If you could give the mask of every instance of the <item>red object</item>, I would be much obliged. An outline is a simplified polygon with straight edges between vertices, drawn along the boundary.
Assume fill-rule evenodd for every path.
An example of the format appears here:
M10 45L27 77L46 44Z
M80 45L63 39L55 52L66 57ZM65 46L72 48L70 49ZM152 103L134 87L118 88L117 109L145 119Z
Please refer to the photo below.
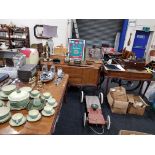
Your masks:
M29 58L31 51L30 49L27 49L19 51L24 54L24 56L25 54L27 58Z
M88 119L90 124L95 124L104 125L106 123L104 117L103 117L101 109L93 110L92 108L88 108Z

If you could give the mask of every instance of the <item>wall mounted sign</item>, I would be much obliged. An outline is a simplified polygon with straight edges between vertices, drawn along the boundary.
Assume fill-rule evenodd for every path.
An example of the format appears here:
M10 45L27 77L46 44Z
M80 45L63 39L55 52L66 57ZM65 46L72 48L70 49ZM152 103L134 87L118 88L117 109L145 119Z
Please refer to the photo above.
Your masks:
M68 47L69 57L69 58L73 59L77 59L84 60L84 56L85 44L85 40L79 39L69 39Z

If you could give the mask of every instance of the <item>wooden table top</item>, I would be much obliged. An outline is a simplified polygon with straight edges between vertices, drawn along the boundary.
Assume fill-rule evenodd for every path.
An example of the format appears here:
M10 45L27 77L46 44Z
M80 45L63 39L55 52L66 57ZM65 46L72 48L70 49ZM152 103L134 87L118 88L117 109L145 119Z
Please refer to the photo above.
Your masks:
M42 90L40 90L41 93L49 91L54 98L55 98L58 103L58 105L55 109L55 113L53 116L47 117L42 116L42 117L39 121L35 122L29 122L27 121L24 125L17 127L11 127L9 124L9 122L3 123L5 124L0 124L0 134L37 134L45 135L46 134L51 134L54 132L55 124L57 119L62 105L63 97L64 97L67 86L68 81L69 77L67 74L65 74L63 79L59 85L57 86L55 85L53 81L52 81L48 83L47 82L45 86L43 86ZM23 113L26 116L28 112L25 108L24 110L16 111L11 111L12 114L19 112Z
M126 71L121 71L107 70L105 66L104 67L104 71L106 76L113 78L120 78L126 80L152 80L152 73L148 73L146 70L142 70L128 69L124 70Z

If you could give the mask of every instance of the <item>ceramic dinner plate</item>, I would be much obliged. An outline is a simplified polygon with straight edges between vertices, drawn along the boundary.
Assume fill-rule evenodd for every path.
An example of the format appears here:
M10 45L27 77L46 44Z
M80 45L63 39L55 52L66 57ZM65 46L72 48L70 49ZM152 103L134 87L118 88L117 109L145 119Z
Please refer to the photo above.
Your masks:
M0 120L0 123L4 123L8 121L11 117L11 113L9 113L9 115L3 119Z
M43 110L41 111L43 112L41 112L43 116L48 117L54 115L55 111L54 108L50 114L48 114Z
M39 113L37 118L33 119L28 115L27 117L27 121L31 122L35 122L41 119L41 114Z
M53 108L57 107L58 103L59 102L55 102L54 105L51 105L48 103L45 104L53 107Z
M27 120L25 116L24 115L21 121L22 122L20 122L17 124L11 119L9 122L10 125L16 127L23 125L26 121Z

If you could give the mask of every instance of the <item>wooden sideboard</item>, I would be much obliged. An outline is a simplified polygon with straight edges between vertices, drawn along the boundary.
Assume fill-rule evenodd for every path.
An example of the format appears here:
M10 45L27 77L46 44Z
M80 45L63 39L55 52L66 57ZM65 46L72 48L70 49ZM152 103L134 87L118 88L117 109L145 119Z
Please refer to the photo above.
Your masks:
M64 73L68 74L69 76L69 85L80 86L98 86L100 79L100 71L102 64L101 62L95 62L94 60L94 63L90 65L83 65L79 66L73 65L69 65L66 63L64 63L64 57L62 56L54 56L51 58L54 58L55 57L60 59L61 60L60 64L54 64L56 67L57 68L59 67L63 69ZM48 65L49 68L53 63L54 62L45 62L41 61L41 65Z

